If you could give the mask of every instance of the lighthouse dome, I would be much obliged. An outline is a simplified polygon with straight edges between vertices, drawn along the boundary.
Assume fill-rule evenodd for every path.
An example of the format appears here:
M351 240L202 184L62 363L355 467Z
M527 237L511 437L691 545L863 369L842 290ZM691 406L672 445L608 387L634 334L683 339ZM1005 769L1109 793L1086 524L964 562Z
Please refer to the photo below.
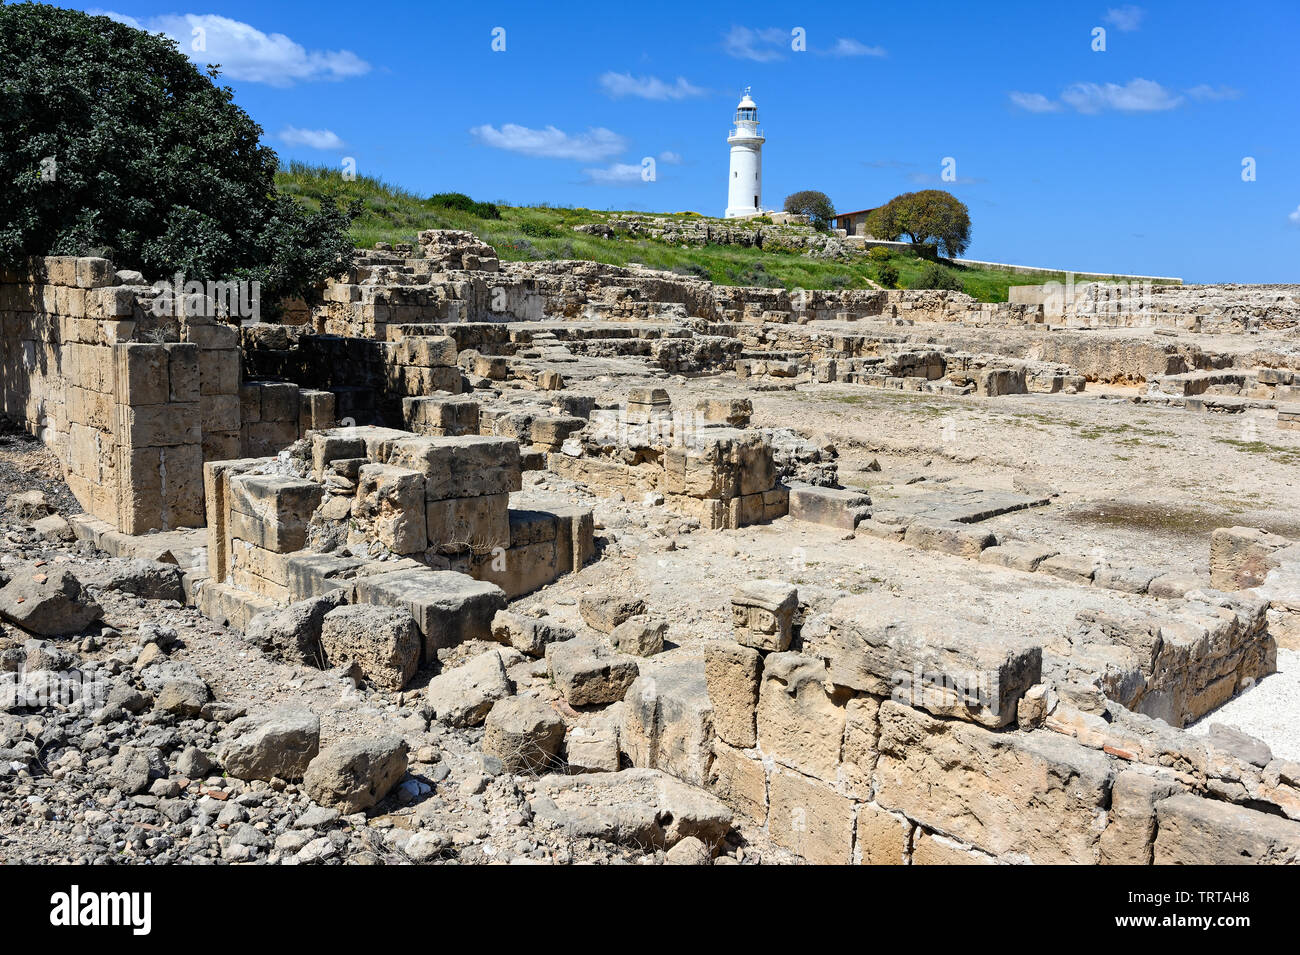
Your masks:
M753 125L758 122L757 107L751 96L748 88L746 88L738 104L735 114L735 123L740 124Z

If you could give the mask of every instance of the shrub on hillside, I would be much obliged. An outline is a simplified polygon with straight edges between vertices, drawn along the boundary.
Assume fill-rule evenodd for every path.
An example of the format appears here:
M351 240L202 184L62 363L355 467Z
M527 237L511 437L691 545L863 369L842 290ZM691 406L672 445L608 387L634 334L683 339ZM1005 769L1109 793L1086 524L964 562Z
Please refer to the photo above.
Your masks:
M880 263L889 261L891 254L888 248L881 246L874 246L869 249L867 255L869 260L875 263Z
M897 267L886 261L878 266L876 270L876 279L879 284L885 288L896 288L899 280L899 273Z
M525 235L535 238L558 238L566 234L545 222L532 219L523 219L519 225L519 229Z
M314 214L275 190L276 153L259 142L263 130L234 102L230 88L216 86L217 68L201 73L168 37L144 32L104 17L38 4L0 5L0 246L0 263L12 263L25 256L107 254L119 268L137 269L156 278L183 272L187 280L241 279L260 282L264 308L284 297L305 294L352 256L347 229L356 207L344 211L327 202Z
M492 203L475 201L467 195L462 193L451 192L432 195L428 200L429 204L438 207L464 212L481 219L499 220L501 216L498 206Z
M959 277L950 270L934 262L927 262L922 268L917 278L908 284L911 289L927 289L961 291L962 285Z

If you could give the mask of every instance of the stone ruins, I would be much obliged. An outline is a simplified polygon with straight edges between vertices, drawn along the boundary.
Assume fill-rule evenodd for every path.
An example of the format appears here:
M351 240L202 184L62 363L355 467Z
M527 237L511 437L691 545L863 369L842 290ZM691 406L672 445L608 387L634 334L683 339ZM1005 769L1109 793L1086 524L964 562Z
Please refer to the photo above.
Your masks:
M426 231L415 249L368 249L309 306L299 303L279 322L240 324L200 295L158 305L167 292L98 258L47 258L0 277L2 411L52 452L81 513L66 513L66 530L94 552L176 568L185 603L230 632L229 670L265 656L299 674L342 673L389 735L349 736L307 704L226 720L203 687L193 705L166 679L117 700L129 710L180 696L169 711L225 728L182 773L295 786L317 805L382 818L409 859L435 858L474 839L400 821L441 788L429 742L478 761L487 779L524 777L520 817L565 837L659 850L671 861L786 859L835 864L1300 863L1300 712L1277 714L1278 739L1258 739L1212 714L1267 690L1282 651L1300 650L1300 542L1238 520L1177 534L1144 511L1083 519L1072 477L1103 434L1147 443L1150 461L1110 460L1136 483L1157 472L1177 497L1184 475L1158 457L1217 428L1294 465L1300 451L1300 286L1022 287L1000 305L945 291L808 291L722 286L678 274L569 261L506 263L470 232ZM0 616L26 635L64 638L96 624L50 563L34 576L7 569ZM323 859L329 845L246 833L235 824L221 857ZM30 685L50 644L26 644L25 666L5 666L0 709L28 720ZM183 771L111 756L113 774L144 773L136 792ZM1062 427L1072 443L1036 449ZM146 684L151 664L125 663Z

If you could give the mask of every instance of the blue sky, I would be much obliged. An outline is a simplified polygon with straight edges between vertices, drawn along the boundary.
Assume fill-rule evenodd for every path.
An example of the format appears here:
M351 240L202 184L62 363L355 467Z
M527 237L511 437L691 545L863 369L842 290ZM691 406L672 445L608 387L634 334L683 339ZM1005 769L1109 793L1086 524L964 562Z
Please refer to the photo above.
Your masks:
M876 205L903 191L946 187L969 205L974 225L970 257L1061 268L1182 276L1186 281L1300 282L1300 2L1205 3L860 2L835 6L810 4L570 3L195 2L195 6L110 0L92 7L177 36L188 53L198 27L207 45L194 59L222 63L226 81L282 157L337 165L350 156L359 170L421 193L463 191L478 199L720 215L726 203L727 133L740 90L752 85L765 133L763 205L775 208L795 189L821 189L844 211ZM945 157L954 160L955 181L941 180ZM653 182L640 175L646 157L656 162ZM1243 160L1254 159L1254 181L1243 181ZM495 28L504 29L504 50L493 50Z

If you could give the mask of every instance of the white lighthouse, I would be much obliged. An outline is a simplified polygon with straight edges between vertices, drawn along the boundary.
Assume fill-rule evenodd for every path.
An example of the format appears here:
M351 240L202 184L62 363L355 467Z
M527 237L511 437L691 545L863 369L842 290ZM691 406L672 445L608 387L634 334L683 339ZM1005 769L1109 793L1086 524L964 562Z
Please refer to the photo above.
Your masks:
M761 215L761 150L765 139L759 130L757 108L747 86L736 110L733 128L727 139L730 146L730 170L727 208L724 215L728 218Z

